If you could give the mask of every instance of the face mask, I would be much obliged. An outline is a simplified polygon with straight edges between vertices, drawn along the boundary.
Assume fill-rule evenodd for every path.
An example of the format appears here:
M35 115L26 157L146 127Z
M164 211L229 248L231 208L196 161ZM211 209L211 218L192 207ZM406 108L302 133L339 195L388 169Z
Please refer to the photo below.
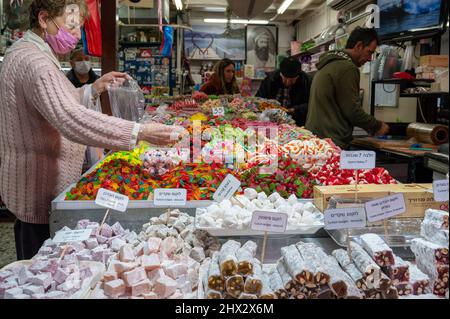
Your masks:
M89 61L77 61L76 63L75 61L75 66L74 70L78 73L82 75L88 74L91 68L91 62Z
M58 32L55 36L48 34L45 30L45 41L48 43L55 53L63 55L68 53L73 50L76 46L79 40L74 36L63 28L61 28L52 20L54 24L58 27Z

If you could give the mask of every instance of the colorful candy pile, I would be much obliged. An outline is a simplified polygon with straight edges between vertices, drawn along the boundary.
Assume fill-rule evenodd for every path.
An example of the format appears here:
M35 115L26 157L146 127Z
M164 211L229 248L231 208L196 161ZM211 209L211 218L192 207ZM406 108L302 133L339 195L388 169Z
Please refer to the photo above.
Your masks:
M295 161L287 156L282 156L278 158L278 163L274 168L273 172L266 174L265 175L264 168L269 168L268 163L253 165L251 167L241 174L240 178L243 188L254 188L259 192L263 191L268 195L276 191L284 198L288 198L291 194L295 194L298 198L310 198L312 195L312 191L313 185L308 177L308 173L301 168Z
M150 177L142 168L140 164L134 165L127 161L122 159L113 159L103 165L86 176L81 178L79 182L66 195L66 200L94 200L100 187L128 196L132 200L146 200L154 187L154 182L148 177Z
M158 188L183 188L187 189L187 196L188 200L212 200L212 196L224 179L228 174L234 174L232 170L226 168L221 164L213 163L209 164L197 163L189 163L177 167L171 170L166 174L160 177L158 181Z
M343 185L356 184L355 172L352 170L340 170L340 154L334 154L322 168L319 172L310 174L311 180L320 185ZM389 175L389 172L383 168L375 168L370 170L358 170L358 184L395 184L397 183L393 177Z

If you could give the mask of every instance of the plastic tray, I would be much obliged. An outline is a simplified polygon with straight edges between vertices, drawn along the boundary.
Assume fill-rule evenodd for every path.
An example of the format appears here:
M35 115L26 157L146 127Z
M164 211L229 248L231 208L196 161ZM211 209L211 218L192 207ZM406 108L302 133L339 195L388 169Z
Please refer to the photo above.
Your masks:
M97 284L102 278L105 270L105 266L101 263L92 261L79 261L79 265L83 267L89 267L93 273L93 275L88 283L84 284L79 291L71 295L69 299L88 299L91 293L91 290L95 288ZM30 266L33 260L23 260L21 261L17 261L7 265L0 270L1 271L7 270L19 265Z
M422 220L421 218L406 218L404 219L391 219L387 221L387 227L386 230L382 223L359 229L349 229L349 234L352 240L359 241L359 236L368 233L375 233L385 240L390 247L410 247L412 239L420 237L420 227ZM347 243L347 230L327 230L330 236L339 246L346 247Z
M198 227L196 224L195 227L196 229L206 231L212 236L221 237L248 236L261 236L265 233L261 231L256 231L249 229L240 230L229 228L206 228ZM324 227L324 223L320 225L308 226L302 227L295 229L290 229L283 233L268 233L272 236L273 235L310 235L314 234L322 228Z

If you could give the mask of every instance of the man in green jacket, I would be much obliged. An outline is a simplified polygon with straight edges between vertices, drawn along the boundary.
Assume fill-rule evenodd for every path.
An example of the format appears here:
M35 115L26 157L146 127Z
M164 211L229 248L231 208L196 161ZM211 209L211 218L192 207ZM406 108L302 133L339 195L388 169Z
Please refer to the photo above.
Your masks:
M345 50L341 51L330 51L322 56L317 64L318 71L314 77L311 88L308 114L306 124L306 128L322 138L331 138L333 142L343 149L348 149L352 138L353 130L355 126L363 128L371 134L384 135L389 131L389 126L366 113L362 108L360 101L360 73L359 68L371 59L379 43L378 35L374 29L357 27L350 35Z

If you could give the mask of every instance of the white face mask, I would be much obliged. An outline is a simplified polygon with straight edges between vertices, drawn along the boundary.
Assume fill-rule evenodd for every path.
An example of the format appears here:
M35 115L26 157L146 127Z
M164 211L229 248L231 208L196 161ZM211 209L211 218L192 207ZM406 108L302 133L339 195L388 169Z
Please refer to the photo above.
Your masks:
M75 63L75 68L74 68L76 72L82 75L88 74L91 68L91 62L89 61L78 61L76 62Z

